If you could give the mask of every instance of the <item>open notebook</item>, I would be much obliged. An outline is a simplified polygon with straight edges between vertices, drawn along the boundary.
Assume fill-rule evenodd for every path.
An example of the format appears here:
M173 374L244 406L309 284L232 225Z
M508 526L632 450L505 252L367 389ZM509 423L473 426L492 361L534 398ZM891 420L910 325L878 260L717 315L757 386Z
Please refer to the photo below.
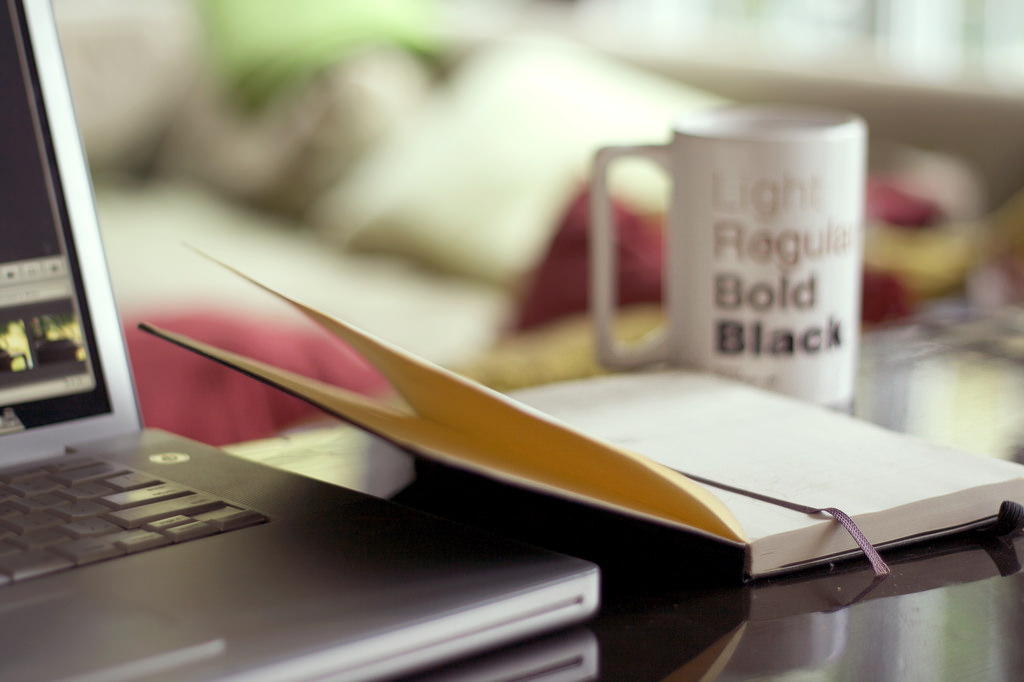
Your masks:
M405 403L398 406L367 398L145 324L144 329L286 391L395 444L428 458L503 482L679 529L743 549L745 576L756 577L790 571L871 550L989 525L1011 531L1019 525L1012 515L1024 498L1024 467L942 448L835 413L723 378L688 372L617 375L541 387L510 398L427 362L355 328L263 287L351 346L387 378ZM835 521L840 516L852 517L852 531ZM858 527L866 537L856 541ZM801 512L786 504L808 507Z

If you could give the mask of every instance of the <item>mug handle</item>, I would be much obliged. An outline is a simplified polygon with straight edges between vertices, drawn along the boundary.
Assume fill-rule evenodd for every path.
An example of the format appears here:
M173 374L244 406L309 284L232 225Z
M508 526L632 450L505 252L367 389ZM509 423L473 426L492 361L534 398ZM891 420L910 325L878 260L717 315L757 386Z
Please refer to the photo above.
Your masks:
M617 343L613 331L613 325L618 296L618 284L616 256L616 236L612 222L611 202L607 184L608 169L612 162L620 157L633 156L646 158L656 163L671 177L669 144L603 147L597 151L593 167L590 200L589 258L590 270L589 285L590 309L595 336L597 358L603 366L613 369L627 369L668 359L668 340L665 332L641 344L627 347Z

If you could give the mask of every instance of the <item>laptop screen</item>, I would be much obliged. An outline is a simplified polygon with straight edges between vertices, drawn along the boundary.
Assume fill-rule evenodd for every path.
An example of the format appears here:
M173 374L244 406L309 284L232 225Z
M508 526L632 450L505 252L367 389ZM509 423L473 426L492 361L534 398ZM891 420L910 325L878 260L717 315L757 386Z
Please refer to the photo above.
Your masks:
M0 111L0 436L110 411L84 295L84 289L42 93L23 8L13 0L0 0L0 91L4 99Z

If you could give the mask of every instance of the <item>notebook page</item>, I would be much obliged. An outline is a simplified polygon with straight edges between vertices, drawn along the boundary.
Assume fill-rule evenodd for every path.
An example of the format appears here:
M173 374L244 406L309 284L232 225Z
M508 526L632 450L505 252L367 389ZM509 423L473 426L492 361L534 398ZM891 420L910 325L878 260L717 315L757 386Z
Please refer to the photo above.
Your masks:
M837 507L852 516L876 513L971 488L1019 478L1024 470L1018 465L940 447L826 409L708 375L680 371L619 375L517 391L516 397L584 432L647 456L674 469L786 501L814 507ZM829 518L792 511L727 491L713 490L736 515L750 540L830 522Z

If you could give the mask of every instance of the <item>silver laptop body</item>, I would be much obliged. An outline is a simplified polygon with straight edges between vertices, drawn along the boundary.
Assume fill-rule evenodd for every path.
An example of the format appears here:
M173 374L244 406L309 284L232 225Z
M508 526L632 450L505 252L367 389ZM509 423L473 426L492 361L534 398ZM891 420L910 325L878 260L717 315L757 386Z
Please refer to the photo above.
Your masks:
M0 496L0 548L16 545L14 529L69 508L56 500L117 480L124 484L97 500L123 504L91 524L116 523L122 554L97 560L88 530L64 543L32 545L33 559L55 553L61 565L3 571L4 555L0 551L0 680L374 679L400 675L585 620L598 608L598 570L591 564L491 536L369 496L258 465L167 433L142 429L95 215L90 181L75 122L52 14L47 0L2 0L0 47L0 135L0 191L4 208L0 216ZM236 511L249 521L192 539L182 534L154 549L134 550L131 543L171 522L137 499L155 485L185 490L166 502L215 498L227 505L208 507L176 530L208 522L225 510ZM34 509L33 488L56 482L69 487L45 492L54 507ZM58 531L46 526L31 537L53 539ZM93 479L106 466L108 478Z

